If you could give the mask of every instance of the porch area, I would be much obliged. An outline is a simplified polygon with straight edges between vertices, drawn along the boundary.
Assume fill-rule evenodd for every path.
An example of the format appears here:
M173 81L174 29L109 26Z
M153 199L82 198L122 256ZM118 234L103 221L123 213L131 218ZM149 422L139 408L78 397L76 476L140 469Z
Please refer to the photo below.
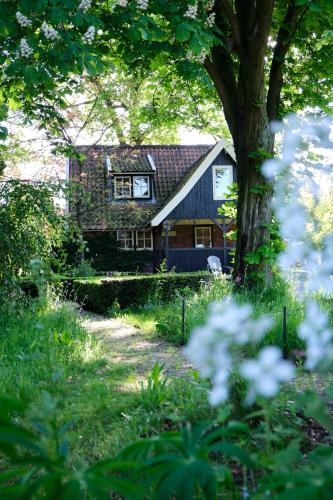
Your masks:
M206 218L190 219L181 219L165 220L162 224L161 237L161 244L163 245L167 266L169 270L174 269L178 272L198 271L207 269L207 257L214 255L220 259L224 272L230 273L232 266L232 254L235 247L235 242L227 238L227 233L233 229L234 223L232 220L224 217L220 217L215 219Z

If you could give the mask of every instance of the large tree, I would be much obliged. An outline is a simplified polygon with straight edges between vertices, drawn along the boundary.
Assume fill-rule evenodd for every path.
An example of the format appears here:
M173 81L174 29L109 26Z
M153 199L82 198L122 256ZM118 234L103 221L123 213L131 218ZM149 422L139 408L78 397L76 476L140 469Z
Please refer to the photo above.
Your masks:
M0 21L0 41L2 50L0 56L0 116L6 117L7 108L20 106L27 116L44 121L53 118L54 107L43 105L43 98L64 106L63 97L77 85L77 75L84 73L97 74L108 68L111 74L113 69L110 59L116 53L125 64L154 69L163 66L175 71L189 82L201 81L205 69L215 86L234 143L238 173L238 230L236 260L236 274L244 277L246 270L246 254L264 251L269 241L271 216L270 205L272 190L259 171L262 160L274 153L274 136L269 123L286 112L307 106L325 108L331 100L333 52L329 30L333 21L333 5L331 0L183 0L179 1L157 0L15 0L1 3L2 15Z
M246 256L255 251L263 256L269 244L271 217L270 201L273 192L260 171L262 160L274 154L274 134L269 123L281 117L283 113L308 106L326 108L331 99L333 50L331 44L316 44L333 22L333 5L331 0L198 0L172 2L157 0L130 2L119 0L101 14L104 23L113 30L103 36L112 38L112 43L129 63L157 65L166 65L191 80L201 74L198 65L203 66L213 81L222 104L226 120L233 139L237 163L238 181L238 230L235 273L243 278L248 268ZM252 270L258 271L258 266L252 264Z

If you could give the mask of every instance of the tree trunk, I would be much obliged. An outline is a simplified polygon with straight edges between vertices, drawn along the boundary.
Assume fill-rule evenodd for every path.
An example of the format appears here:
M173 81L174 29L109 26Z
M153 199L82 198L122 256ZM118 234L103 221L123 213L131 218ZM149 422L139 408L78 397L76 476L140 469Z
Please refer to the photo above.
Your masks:
M236 157L238 177L238 188L237 237L235 267L234 275L251 282L258 272L262 273L266 283L270 277L265 260L261 258L260 262L248 264L247 257L249 253L257 252L270 241L269 226L272 214L271 207L272 188L261 173L261 167L264 159L272 155L274 146L274 135L270 127L266 106L266 92L264 80L264 62L262 57L258 57L258 49L252 44L241 53L240 61L237 100L237 110L233 137Z

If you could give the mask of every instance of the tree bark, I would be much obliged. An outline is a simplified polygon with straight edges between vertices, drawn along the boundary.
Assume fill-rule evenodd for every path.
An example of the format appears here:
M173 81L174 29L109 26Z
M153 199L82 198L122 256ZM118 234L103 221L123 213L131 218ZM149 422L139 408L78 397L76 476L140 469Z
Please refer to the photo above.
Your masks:
M237 52L238 66L227 49L229 43L225 38L221 47L213 50L211 60L205 65L215 85L223 105L227 122L233 138L237 167L238 198L236 255L234 275L241 278L242 282L251 280L253 273L263 272L266 282L270 276L264 263L248 265L246 255L255 252L269 242L269 225L271 221L271 203L272 189L261 173L260 168L264 158L273 154L274 135L270 128L267 110L267 90L265 86L264 71L266 50L271 24L274 0L262 0L250 1L236 0L236 12L225 11L225 4L232 6L227 2L220 2L220 8L217 12L220 29L226 32L225 19L232 19L231 34ZM238 78L233 77L237 69Z

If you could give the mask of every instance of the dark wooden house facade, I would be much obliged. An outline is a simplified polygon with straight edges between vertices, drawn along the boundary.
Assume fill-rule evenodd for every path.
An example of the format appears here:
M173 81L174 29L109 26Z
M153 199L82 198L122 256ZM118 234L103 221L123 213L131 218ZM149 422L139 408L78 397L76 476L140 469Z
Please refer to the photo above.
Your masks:
M132 252L144 251L150 256L145 269L154 270L165 257L169 268L175 268L178 272L206 269L208 256L215 255L219 257L223 265L229 266L232 243L226 239L226 234L230 229L232 221L223 219L218 213L228 187L235 179L235 165L233 151L224 141L220 141L214 146L203 145L187 146L126 146L112 147L100 146L80 148L86 158L83 162L71 158L67 164L67 174L69 179L80 186L75 195L69 202L69 211L79 224L85 236L91 238L112 233L117 241L117 246L126 260Z

